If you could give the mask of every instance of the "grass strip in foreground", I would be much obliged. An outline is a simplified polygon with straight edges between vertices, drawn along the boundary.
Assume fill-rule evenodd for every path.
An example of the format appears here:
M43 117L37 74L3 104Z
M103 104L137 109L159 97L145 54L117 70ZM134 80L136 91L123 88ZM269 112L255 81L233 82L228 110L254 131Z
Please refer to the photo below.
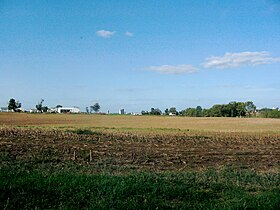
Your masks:
M56 173L32 172L28 173L2 168L0 178L0 209L114 209L213 209L280 209L280 173L268 174L259 174L249 171L234 171L226 169L219 171L209 170L204 172L172 173L135 173L123 175L101 174L81 174L75 173L71 174L63 172Z

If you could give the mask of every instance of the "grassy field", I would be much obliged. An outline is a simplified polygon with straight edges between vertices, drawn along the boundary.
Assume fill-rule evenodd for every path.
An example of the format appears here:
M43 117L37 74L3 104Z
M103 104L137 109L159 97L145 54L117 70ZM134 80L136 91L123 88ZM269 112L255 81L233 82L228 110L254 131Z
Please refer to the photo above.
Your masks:
M280 209L280 120L274 119L213 118L200 118L137 116L74 115L34 114L0 113L0 209L161 209Z

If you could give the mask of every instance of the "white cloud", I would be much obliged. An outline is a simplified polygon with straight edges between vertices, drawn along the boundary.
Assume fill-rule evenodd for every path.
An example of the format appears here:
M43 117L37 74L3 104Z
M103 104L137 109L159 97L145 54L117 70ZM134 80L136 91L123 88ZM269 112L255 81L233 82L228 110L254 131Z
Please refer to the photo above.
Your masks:
M196 68L191 65L188 65L185 64L181 65L174 66L170 65L154 66L153 66L146 68L151 71L155 71L164 74L180 74L193 73L197 71L197 68Z
M126 31L125 34L126 36L131 37L134 35L132 32Z
M280 62L280 58L275 58L270 56L270 53L265 51L260 51L262 52L247 52L231 53L227 53L226 52L224 56L213 56L206 58L206 61L202 64L204 68L214 68L221 69L238 67L245 66L255 66L265 64L269 64L277 62Z
M100 30L96 32L96 36L97 35L104 38L109 38L115 34L117 32L114 31Z

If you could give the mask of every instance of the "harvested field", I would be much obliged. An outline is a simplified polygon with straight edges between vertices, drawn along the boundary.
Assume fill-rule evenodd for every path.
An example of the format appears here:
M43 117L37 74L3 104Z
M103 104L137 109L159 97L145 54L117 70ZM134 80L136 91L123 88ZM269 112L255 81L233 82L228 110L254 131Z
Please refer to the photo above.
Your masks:
M135 116L113 115L86 115L78 114L80 115L56 114L30 114L8 113L0 113L0 126L31 126L50 128L113 128L126 130L130 129L139 130L156 130L154 129L163 130L186 130L196 132L200 131L205 132L211 131L218 132L261 132L280 132L280 119L258 118L195 118L185 117L163 116Z
M43 163L51 166L63 168L66 164L76 164L82 166L92 166L87 169L93 172L105 169L121 171L131 170L160 171L181 171L193 169L198 170L208 168L218 168L226 166L248 169L253 169L259 171L278 170L280 165L280 134L266 134L258 135L252 134L226 133L209 133L206 135L197 135L184 133L172 134L157 134L143 135L136 133L128 132L124 133L98 132L83 130L91 134L83 134L74 130L70 131L22 128L0 128L0 147L2 164L21 163L27 163L35 167L39 166Z

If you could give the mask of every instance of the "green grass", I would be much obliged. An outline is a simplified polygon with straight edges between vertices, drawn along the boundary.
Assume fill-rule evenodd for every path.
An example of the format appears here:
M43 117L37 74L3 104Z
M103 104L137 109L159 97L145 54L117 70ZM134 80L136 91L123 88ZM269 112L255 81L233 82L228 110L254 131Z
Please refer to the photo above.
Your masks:
M95 135L93 134L98 135L100 135L100 132L93 131L89 129L77 129L75 130L68 130L68 132L77 133L75 134L83 135L81 134L90 135Z
M59 172L29 171L19 170L14 167L2 167L0 173L0 209L158 209L270 209L280 209L280 173L259 174L251 171L244 171L227 169L223 169L218 171L210 170L199 172L191 172L177 173L173 172L163 173L146 173L112 174L107 173L89 174L81 174L77 172Z

